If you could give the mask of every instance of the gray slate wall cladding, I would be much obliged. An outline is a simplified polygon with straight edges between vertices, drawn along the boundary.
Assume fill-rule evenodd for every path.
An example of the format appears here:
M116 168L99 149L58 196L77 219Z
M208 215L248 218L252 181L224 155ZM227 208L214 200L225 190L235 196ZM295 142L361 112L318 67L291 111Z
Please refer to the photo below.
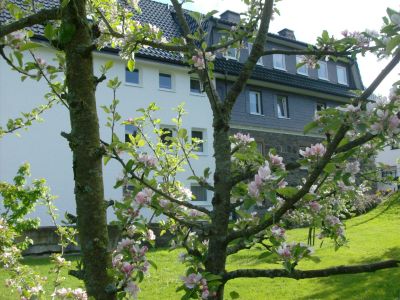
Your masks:
M268 154L269 150L272 148L276 149L279 155L283 157L285 163L291 162L295 161L300 158L299 149L321 141L323 139L319 138L306 136L285 134L241 129L232 128L230 133L234 134L238 132L247 133L257 141L263 143L264 149L264 154ZM296 185L301 182L301 178L306 175L306 171L300 169L295 171L291 171L286 179L290 185Z
M302 133L304 126L313 120L317 102L325 103L328 106L336 106L339 104L332 101L328 101L320 99L274 90L248 85L238 97L233 109L231 120L233 124L238 124L242 125L255 126L279 130L287 130ZM264 115L254 115L249 113L249 91L253 90L261 92L262 110ZM279 118L277 114L277 107L276 103L277 99L277 95L287 96L289 109L289 118ZM226 83L222 80L217 80L217 89L219 94L223 97L229 87L230 83Z

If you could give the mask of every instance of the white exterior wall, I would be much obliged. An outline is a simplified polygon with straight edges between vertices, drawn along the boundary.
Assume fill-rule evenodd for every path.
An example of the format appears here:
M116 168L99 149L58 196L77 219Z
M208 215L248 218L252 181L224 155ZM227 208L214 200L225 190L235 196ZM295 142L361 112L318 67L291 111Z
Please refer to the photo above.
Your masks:
M42 115L44 119L44 123L35 123L26 131L19 131L21 137L9 134L0 139L0 181L11 182L19 166L26 161L31 164L32 179L37 178L45 178L54 195L58 196L56 203L62 217L65 211L75 213L74 187L72 169L72 154L66 140L59 134L63 131L70 132L69 114L66 108L61 105L57 105ZM151 102L155 102L161 109L155 116L162 120L161 125L173 125L171 119L177 114L171 109L183 102L188 113L184 118L183 125L190 133L191 129L202 129L206 134L205 138L204 153L196 160L192 162L194 169L202 174L204 168L213 166L212 136L212 113L206 96L190 94L190 78L187 68L145 60L138 59L135 66L140 70L141 82L140 86L134 86L123 83L117 92L117 97L120 101L118 111L121 115L123 120L139 116L137 109L145 107ZM10 67L0 60L0 123L3 127L9 118L17 118L20 112L27 112L45 101L43 95L49 90L43 79L40 83L28 79L22 83L18 73L10 70ZM116 178L122 174L120 165L116 162L110 161L104 168L105 199L122 199L122 189L113 189ZM112 90L106 87L106 80L98 86L97 95L98 110L101 136L103 140L110 140L110 129L104 126L106 122L106 115L99 106L108 105L112 102ZM125 64L115 55L100 53L95 53L94 73L98 75L100 66L109 60L114 60L114 66L107 75L109 79L118 76L121 81L125 81ZM158 89L158 71L171 74L173 79L173 91L164 91ZM43 225L50 225L50 220L46 213L45 209L40 209L34 214L40 217ZM51 61L51 49L41 49L38 55L47 61ZM123 140L126 129L121 125L116 128L115 132ZM187 187L191 185L186 179L192 173L186 172L179 175L179 179L184 181ZM210 208L212 194L208 191L207 202L196 202ZM111 207L109 211L109 220L113 219Z
M381 163L387 165L387 166L396 167L396 176L398 177L400 174L400 149L393 149L393 150L389 147L385 147L384 151L379 152L376 158L376 163ZM390 185L382 183L378 184L378 189L383 190L391 189L396 190L397 190L397 184L392 184Z

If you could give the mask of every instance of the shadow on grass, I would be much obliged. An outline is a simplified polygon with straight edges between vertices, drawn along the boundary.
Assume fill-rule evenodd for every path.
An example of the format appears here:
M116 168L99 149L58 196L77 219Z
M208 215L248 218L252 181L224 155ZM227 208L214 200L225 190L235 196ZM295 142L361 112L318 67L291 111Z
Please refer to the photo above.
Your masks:
M386 213L392 208L395 206L398 206L400 203L400 193L398 192L395 193L395 194L390 197L392 198L388 200L385 208L381 209L381 211L375 215L367 219L357 223L353 224L350 226L348 227L355 227L369 222L377 218Z
M381 270L374 273L368 273L332 276L325 278L315 279L315 285L313 285L313 290L305 297L299 297L298 300L325 299L343 299L372 300L393 300L400 299L400 287L399 283L400 273L400 269L389 269L385 270Z

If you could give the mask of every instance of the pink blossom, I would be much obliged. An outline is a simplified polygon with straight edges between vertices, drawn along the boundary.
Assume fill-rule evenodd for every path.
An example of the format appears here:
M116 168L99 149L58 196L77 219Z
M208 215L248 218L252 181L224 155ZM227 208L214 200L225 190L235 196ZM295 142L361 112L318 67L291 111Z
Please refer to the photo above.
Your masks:
M270 161L273 166L277 166L284 170L285 169L285 165L283 163L283 157L276 155L274 155L270 153L269 155Z
M328 215L327 217L326 215L325 222L330 226L334 226L338 224L341 224L340 220L336 216Z
M208 298L210 294L208 289L205 289L203 290L201 295L202 299L208 299Z
M250 182L248 185L249 194L254 197L258 197L259 195L259 189L256 183L253 181L254 182Z
M279 225L275 225L271 228L271 232L274 237L279 238L283 238L285 235L285 229L281 227L277 226Z
M312 201L308 203L308 205L312 211L316 213L320 212L320 211L322 207L319 203L315 201Z
M123 262L121 266L121 271L129 276L130 275L134 268L134 266L127 262Z
M46 66L47 64L47 62L43 59L40 57L39 56L36 60L37 63L40 68L42 68Z
M155 167L158 161L157 158L156 158L152 156L147 154L142 154L141 152L138 157L138 161L142 163L147 167Z
M122 262L123 258L123 255L121 254L117 254L117 255L113 257L112 262L112 266L115 268L120 266Z
M119 252L123 250L121 249L127 248L134 244L134 240L128 238L124 238L126 239L123 239L119 242L117 246L117 251Z
M148 229L147 233L146 237L147 235L147 239L151 240L155 240L156 238L156 237L154 233L151 229Z
M192 59L194 67L200 70L204 70L205 68L205 61L203 57L198 55L194 55L196 56L192 56Z
M187 276L188 277L182 276L181 278L184 282L185 286L190 289L192 289L197 285L198 285L201 279L202 279L202 275L200 273L194 274L196 273L192 273Z
M354 175L360 172L360 163L357 161L353 161L355 162L350 162L346 164L345 170L346 172L351 174Z
M266 161L264 165L258 169L258 176L264 181L272 178L271 173L270 166L269 168L269 163Z
M147 188L144 188L143 190L138 193L135 197L135 201L140 205L149 204L154 193L151 189Z
M235 134L233 136L237 145L247 145L251 143L252 142L254 142L254 138L251 138L249 134L244 134L239 132Z
M279 188L283 188L287 186L288 185L288 181L287 183L283 178L280 182L279 180L278 186Z
M278 255L279 255L284 259L286 260L290 258L292 254L291 253L291 247L285 243L281 243L283 244L279 246L277 250Z
M191 209L188 211L188 215L191 217L197 217L203 215L202 212L199 211L194 209Z
M134 121L133 118L129 118L128 117L127 122L131 122L130 123Z
M398 133L399 131L400 119L396 116L398 115L396 115L392 116L389 120L389 124L388 126L389 130L393 131L394 133Z
M159 202L160 207L165 208L171 203L170 201L165 199L161 199Z
M137 295L140 290L140 289L137 284L136 285L133 281L129 281L124 289L125 292L129 294L135 299L137 299Z
M370 127L371 133L375 135L380 133L382 132L384 128L383 129L383 124L379 122L377 122L373 124Z
M314 145L311 145L311 147L308 147L304 150L299 150L300 155L301 155L306 158L308 158L314 156L321 157L326 153L326 149L323 144L319 143L318 143Z
M184 198L181 200L191 201L192 199L193 194L192 193L190 189L183 187L179 187L178 189L181 194L181 198Z

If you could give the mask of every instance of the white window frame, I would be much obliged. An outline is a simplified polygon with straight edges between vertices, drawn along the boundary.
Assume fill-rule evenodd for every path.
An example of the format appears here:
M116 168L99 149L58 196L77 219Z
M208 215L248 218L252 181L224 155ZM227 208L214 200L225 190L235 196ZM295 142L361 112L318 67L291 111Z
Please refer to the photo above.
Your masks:
M250 90L249 93L249 113L253 115L263 115L262 106L262 100L261 93L260 91ZM256 106L258 106L259 110L260 111L252 112L251 98L251 94L253 93L257 95L258 95L256 101L257 101Z
M337 65L336 68L337 71L337 75L338 83L344 85L348 85L348 80L346 67L341 66ZM340 71L342 71L344 76L344 80L341 80L340 75L339 77Z
M202 128L191 128L191 133L190 131L191 136L190 136L192 140L192 137L193 131L202 132L203 148L203 150L201 151L193 151L198 155L207 155L207 142L206 144L207 133L206 129Z
M193 183L193 184L190 185L190 189L192 192L192 187L199 187L204 189L205 191L205 198L206 198L205 200L191 199L191 201L200 203L207 203L208 201L208 190L204 187L203 187L198 184Z
M237 60L237 49L232 47L231 47L227 49L223 56L227 59L232 59ZM229 51L234 51L234 56L230 55Z
M297 74L308 76L309 74L308 68L307 64L305 64L298 68L296 66ZM296 65L300 63L303 62L303 56L300 55L296 55Z
M158 89L162 91L173 92L175 91L175 79L173 74L167 71L159 70L158 75ZM171 79L171 87L170 89L166 88L160 87L160 74L170 75Z
M262 56L258 59L257 64L258 65L262 66L264 65L263 62L263 56ZM253 44L254 43L248 43L248 52L249 56L252 50Z
M189 91L191 95L200 96L204 96L204 93L202 91L202 86L201 82L198 78L194 77L190 77L189 80ZM194 80L195 80L199 82L200 90L199 92L193 92L191 89L191 81Z
M125 78L124 76L125 85L137 87L142 87L142 70L141 68L137 68L133 69L138 71L138 78L139 82L137 83L133 83L126 80L126 72L130 72L126 67L125 69Z
M278 95L276 99L277 113L278 118L287 119L289 119L289 104L288 97L283 95ZM280 114L279 103L280 99L284 100L283 103L283 114L284 115Z
M318 61L318 63L320 67L318 69L318 78L324 80L329 80L328 70L328 66L327 62L323 61ZM322 74L321 71L321 65L324 65L325 66L325 70L326 70L325 74ZM324 76L325 75L327 76Z
M284 54L273 54L273 65L274 69L277 69L281 70L286 71L286 59ZM277 62L280 60L282 63L283 67L277 65ZM280 58L279 60L277 59Z

